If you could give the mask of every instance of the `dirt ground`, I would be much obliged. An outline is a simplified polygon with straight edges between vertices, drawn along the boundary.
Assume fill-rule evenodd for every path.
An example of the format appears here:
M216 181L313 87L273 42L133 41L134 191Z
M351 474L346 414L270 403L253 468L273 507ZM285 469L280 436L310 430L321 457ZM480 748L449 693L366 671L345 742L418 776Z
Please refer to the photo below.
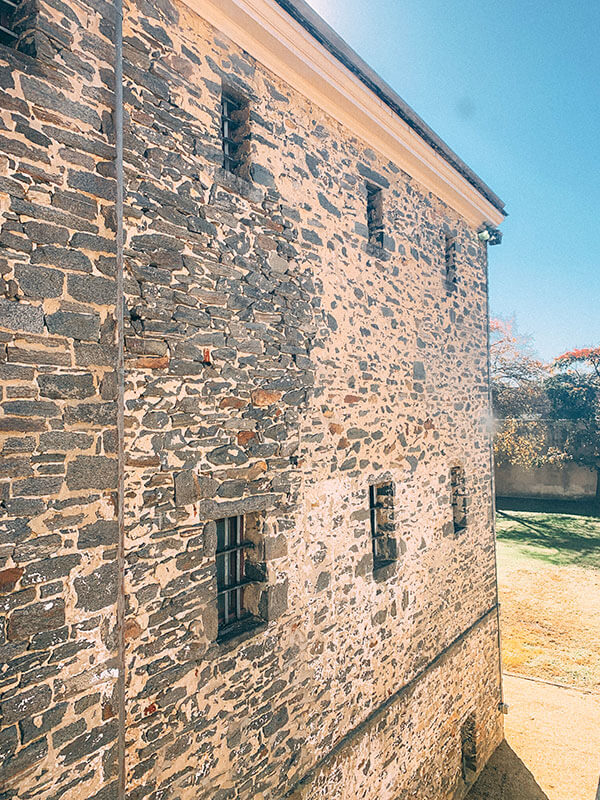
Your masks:
M600 695L575 689L554 686L543 682L506 675L504 681L505 700L509 705L509 713L505 718L506 741L497 750L468 796L468 800L600 800Z
M502 636L503 664L506 671L600 691L600 523L599 519L535 513L511 512L498 517L498 557Z
M497 750L468 796L470 800L600 800L600 519L562 514L550 514L517 511L498 513L498 563L501 609L502 650L504 667L504 694L510 710L505 719L505 741ZM551 682L570 684L566 689Z

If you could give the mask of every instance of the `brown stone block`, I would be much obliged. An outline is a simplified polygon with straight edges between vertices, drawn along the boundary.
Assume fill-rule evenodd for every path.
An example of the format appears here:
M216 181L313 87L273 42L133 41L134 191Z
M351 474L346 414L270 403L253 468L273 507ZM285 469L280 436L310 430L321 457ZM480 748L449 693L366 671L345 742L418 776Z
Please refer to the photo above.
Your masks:
M126 465L136 467L156 467L160 466L160 460L159 456L155 455L149 455L145 456L128 456L126 460Z
M5 593L9 592L13 590L17 582L24 572L23 568L9 568L4 570L0 571L0 592Z
M219 408L229 408L240 409L244 407L248 404L248 401L241 398L235 397L225 397L220 401Z
M147 356L134 359L129 362L132 367L142 369L166 369L169 365L170 360L168 356L163 356L157 357Z
M124 631L124 635L125 641L129 641L136 638L141 634L142 630L141 626L134 619L130 619L125 622Z
M272 391L260 389L251 393L251 397L253 405L259 407L266 407L280 400L282 395L282 393L278 391Z
M255 433L251 431L242 431L238 433L237 437L238 445L243 446L256 437Z

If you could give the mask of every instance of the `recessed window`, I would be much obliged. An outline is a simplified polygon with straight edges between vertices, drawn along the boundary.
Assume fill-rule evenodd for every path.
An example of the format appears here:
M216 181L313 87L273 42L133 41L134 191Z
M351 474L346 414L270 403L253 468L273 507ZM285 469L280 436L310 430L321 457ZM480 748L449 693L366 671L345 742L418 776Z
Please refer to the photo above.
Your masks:
M0 0L0 44L7 46L13 46L18 38L14 31L14 24L18 2L11 0Z
M367 184L367 217L368 239L369 243L382 247L384 243L383 201L383 196L382 189L369 184Z
M477 768L476 729L476 721L475 714L473 711L466 719L461 727L461 769L463 781L467 782L471 780L476 772Z
M457 284L456 243L456 237L445 234L445 276L448 289L453 289Z
M395 537L394 510L394 483L388 482L369 486L369 495L370 519L374 571L380 570L395 561L397 557L397 545Z
M235 174L241 174L247 158L249 115L249 106L248 101L225 90L222 94L222 131L223 165L224 169Z
M245 594L248 586L252 581L247 579L245 552L247 548L252 547L252 543L244 540L244 517L239 516L216 520L217 532L217 548L216 555L219 634L244 618L251 616Z
M454 533L459 533L465 529L467 524L466 509L466 493L464 469L460 466L455 466L451 468L451 484L452 506Z

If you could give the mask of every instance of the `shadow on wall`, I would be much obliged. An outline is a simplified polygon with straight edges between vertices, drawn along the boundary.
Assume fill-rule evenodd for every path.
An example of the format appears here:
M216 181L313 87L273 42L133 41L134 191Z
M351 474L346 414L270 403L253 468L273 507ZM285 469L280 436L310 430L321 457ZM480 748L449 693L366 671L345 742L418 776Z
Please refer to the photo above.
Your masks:
M496 750L468 795L466 800L549 800L548 796L541 789L531 773L505 740L504 740Z

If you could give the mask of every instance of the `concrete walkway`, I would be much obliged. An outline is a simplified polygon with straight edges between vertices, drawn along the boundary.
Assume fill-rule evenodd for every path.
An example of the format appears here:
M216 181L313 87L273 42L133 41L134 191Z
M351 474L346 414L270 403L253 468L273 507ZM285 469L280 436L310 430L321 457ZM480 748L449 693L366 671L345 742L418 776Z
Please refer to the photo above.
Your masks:
M509 713L505 720L506 740L496 752L468 796L470 800L600 800L600 695L519 677L504 675L504 699L509 705Z

